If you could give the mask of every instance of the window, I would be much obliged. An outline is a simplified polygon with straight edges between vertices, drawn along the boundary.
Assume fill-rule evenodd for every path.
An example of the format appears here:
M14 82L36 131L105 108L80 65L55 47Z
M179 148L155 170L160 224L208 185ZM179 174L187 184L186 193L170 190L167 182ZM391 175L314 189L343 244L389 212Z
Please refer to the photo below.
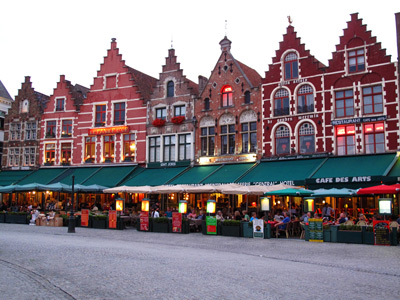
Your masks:
M135 156L136 144L135 134L125 134L124 137L124 161L134 161Z
M150 137L149 139L150 143L149 148L149 162L160 162L160 137Z
M312 124L308 123L303 123L305 124L302 124L299 130L299 138L300 154L305 154L314 153L315 151L315 132L314 127Z
M174 83L173 81L169 81L167 84L167 97L174 97Z
M349 72L357 72L364 71L365 69L365 62L364 49L360 49L356 50L353 50L348 52L348 56Z
M221 128L221 154L234 154L235 152L235 127L234 123L229 125L222 125Z
M105 126L106 118L106 105L96 105L95 110L96 108L95 121L95 127L100 127Z
M338 155L350 155L355 154L355 127L354 125L351 125L347 126L340 126L336 127L337 143L337 151Z
M62 131L61 136L64 137L68 137L72 136L72 120L62 120Z
M166 162L175 161L175 136L164 136L164 147L163 160Z
M247 90L244 94L244 103L246 104L250 104L251 102L250 96L250 92L248 91Z
M56 98L56 111L64 111L64 98Z
M296 53L294 52L290 52L290 53L286 55L284 59L285 75L285 80L294 79L298 78L298 58Z
M382 113L383 111L382 87L379 84L378 86L368 87L364 87L363 90L363 100L364 114Z
M384 124L382 123L376 123L374 124L365 124L364 126L365 142L365 149L366 154L378 153L382 153L385 152Z
M174 109L174 114L175 118L177 116L185 116L186 114L186 109L185 105L180 105L182 106L175 106Z
M94 162L95 156L95 149L96 137L94 136L87 136L89 137L85 137L85 161L88 162Z
M56 134L56 121L47 121L46 126L46 138L55 138Z
M12 167L13 166L19 166L20 156L20 149L18 148L9 148L8 153L8 165Z
M45 144L45 164L48 164L53 165L55 160L55 144L53 143L49 144Z
M37 136L37 129L36 122L28 122L26 123L25 134L25 140L36 140Z
M70 163L71 161L71 143L61 143L61 163L66 164Z
M10 128L10 139L13 140L20 140L21 138L21 124L19 123L11 123Z
M165 120L166 118L166 109L165 107L163 108L157 108L156 111L156 117L157 119L161 119Z
M125 124L125 102L121 102L123 103L115 103L114 106L114 125L121 125Z
M22 102L21 109L21 113L27 113L29 110L29 101L30 100L26 99Z
M24 148L24 166L34 166L35 164L35 160L36 152L35 147L28 147Z
M344 91L339 91L335 92L336 115L336 117L350 117L354 116L353 92L353 90L346 90Z
M208 98L207 97L204 101L204 110L210 110L210 99Z
M287 90L285 89L280 89L275 93L274 100L274 115L276 116L289 115L289 94Z
M112 135L108 136L104 136L104 157L105 161L113 161L114 159L114 136Z
M242 153L252 153L256 152L257 146L257 129L256 122L251 122L247 123L243 123L241 124L242 138Z
M302 85L298 91L298 113L302 113L313 112L314 110L314 99L313 88L309 85Z
M190 160L191 158L191 134L183 134L178 136L179 141L178 154L178 159L179 161L186 160Z
M111 75L113 76L106 76L106 89L116 88L117 79L116 75Z
M201 130L201 137L200 135L201 143L201 155L204 156L212 156L214 155L215 143L215 128L213 127L202 127Z
M222 107L232 106L233 104L233 95L231 86L225 86L222 90Z
M290 152L290 132L288 127L284 126L281 126L276 130L275 137L276 155L282 155L289 154Z

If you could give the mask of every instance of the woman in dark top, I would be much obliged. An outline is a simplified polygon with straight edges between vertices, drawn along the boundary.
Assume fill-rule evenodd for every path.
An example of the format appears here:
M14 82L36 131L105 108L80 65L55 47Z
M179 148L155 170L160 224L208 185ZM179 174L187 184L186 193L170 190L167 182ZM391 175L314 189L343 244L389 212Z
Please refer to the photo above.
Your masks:
M237 220L241 221L242 220L242 216L241 216L239 211L235 211L234 217L235 215L235 220Z

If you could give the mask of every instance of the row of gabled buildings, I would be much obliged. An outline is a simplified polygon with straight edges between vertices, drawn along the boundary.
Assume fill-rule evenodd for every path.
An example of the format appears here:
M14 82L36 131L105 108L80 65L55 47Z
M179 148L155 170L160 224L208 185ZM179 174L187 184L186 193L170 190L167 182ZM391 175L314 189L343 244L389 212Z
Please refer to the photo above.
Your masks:
M221 53L209 77L199 76L197 84L185 77L173 49L170 48L158 80L126 65L114 39L90 88L71 84L63 74L50 97L34 91L30 77L26 77L5 120L5 147L2 162L3 169L21 169L74 166L137 165L155 168L243 163L308 158L355 156L395 152L400 148L399 77L398 62L393 62L356 13L352 15L327 66L322 64L306 49L291 24L287 29L265 76L260 76L255 70L234 58L231 49L231 42L226 36L220 43ZM398 30L400 16L396 14Z

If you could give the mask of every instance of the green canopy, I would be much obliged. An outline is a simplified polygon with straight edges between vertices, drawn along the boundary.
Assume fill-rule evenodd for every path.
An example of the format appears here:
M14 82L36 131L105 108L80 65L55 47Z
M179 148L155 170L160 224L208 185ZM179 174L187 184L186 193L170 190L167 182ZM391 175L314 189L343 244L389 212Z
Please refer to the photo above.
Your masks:
M15 192L17 187L19 186L17 185L7 185L9 186L0 187L0 193L11 193Z
M60 192L71 192L71 186L69 185L64 184L59 182L55 183L46 185L47 189L47 190L51 191Z
M333 188L331 189L319 189L312 191L314 192L313 196L316 197L349 197L357 194L357 190L344 188L339 189L337 188Z
M309 196L313 195L314 192L310 190L303 189L287 188L288 189L284 189L268 192L264 194L264 195L287 196Z
M44 191L48 190L46 185L41 184L37 183L29 183L31 184L19 185L15 188L15 191Z
M74 185L74 192L77 193L102 193L104 189L108 189L108 187L103 186L95 184L89 185L83 185L78 184Z

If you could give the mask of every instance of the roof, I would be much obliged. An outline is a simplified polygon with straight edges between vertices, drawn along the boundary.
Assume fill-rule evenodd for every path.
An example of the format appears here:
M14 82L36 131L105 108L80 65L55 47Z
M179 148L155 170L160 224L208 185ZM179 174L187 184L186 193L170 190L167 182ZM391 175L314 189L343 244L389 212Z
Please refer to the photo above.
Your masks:
M250 82L253 87L259 86L261 84L262 78L257 71L249 67L241 62L237 60L232 56L232 58L239 66L242 71L242 72L247 78Z
M72 85L70 89L71 91L72 98L74 102L74 105L78 107L83 104L85 98L86 100L87 96L87 92L88 93L90 89L78 84L74 84L76 85Z
M49 101L50 97L42 93L34 91L34 92L36 99L37 100L42 113L43 113L44 110L46 106L48 101Z
M0 79L0 98L4 98L6 99L13 100L5 87L1 81Z
M150 95L156 85L157 79L154 78L148 75L128 66L126 66L132 75L135 82L138 87L138 88L142 95L142 98L146 100L150 98Z

